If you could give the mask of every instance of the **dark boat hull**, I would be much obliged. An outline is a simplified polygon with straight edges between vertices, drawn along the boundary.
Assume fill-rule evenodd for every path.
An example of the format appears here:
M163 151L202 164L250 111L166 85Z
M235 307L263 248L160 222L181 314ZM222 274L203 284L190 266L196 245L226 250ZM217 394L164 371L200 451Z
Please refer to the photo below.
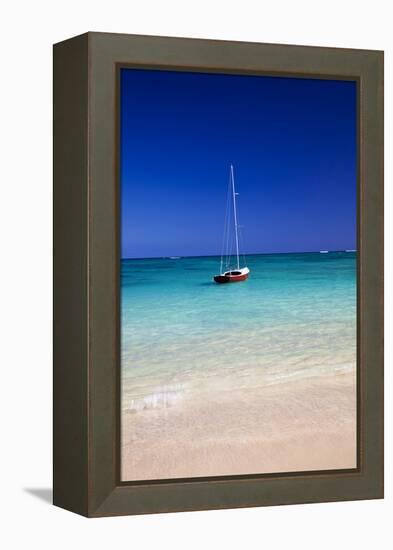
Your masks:
M217 283L227 283L240 282L246 280L248 277L248 273L244 274L236 275L220 275L214 276L214 281Z

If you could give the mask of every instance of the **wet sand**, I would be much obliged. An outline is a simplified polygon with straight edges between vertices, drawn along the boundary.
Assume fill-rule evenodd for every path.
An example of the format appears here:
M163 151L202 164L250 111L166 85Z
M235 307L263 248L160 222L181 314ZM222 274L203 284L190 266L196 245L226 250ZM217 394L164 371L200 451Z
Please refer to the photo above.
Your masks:
M353 373L324 375L288 382L282 382L263 387L223 392L209 392L186 398L171 405L141 410L136 412L122 411L122 477L124 481L136 480L283 472L351 468L356 468L356 379Z

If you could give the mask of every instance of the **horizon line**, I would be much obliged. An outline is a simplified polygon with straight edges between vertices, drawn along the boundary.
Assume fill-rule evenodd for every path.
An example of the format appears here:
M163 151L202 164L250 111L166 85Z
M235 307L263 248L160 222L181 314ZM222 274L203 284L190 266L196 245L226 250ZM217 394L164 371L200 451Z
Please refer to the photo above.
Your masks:
M350 249L324 250L320 250L308 251L284 252L252 252L245 254L240 254L240 256L270 255L300 254L310 254L331 253L344 252L348 253L352 252L353 253L357 252L357 249ZM220 258L222 254L204 254L202 255L191 255L187 256L183 255L163 256L134 257L121 257L120 260L135 260L158 259L172 259L193 258L216 257ZM233 254L230 256L234 256Z

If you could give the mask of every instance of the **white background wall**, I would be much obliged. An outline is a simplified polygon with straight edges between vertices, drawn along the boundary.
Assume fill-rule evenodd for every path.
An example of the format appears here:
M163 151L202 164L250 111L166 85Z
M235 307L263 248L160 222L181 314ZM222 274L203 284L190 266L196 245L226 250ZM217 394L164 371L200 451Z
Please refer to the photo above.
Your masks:
M327 46L384 49L386 65L386 255L387 307L391 305L392 256L391 252L392 214L391 172L392 88L392 18L388 1L336 0L308 2L304 0L234 1L200 0L134 1L68 0L53 2L35 0L4 3L1 10L0 87L0 181L1 189L0 212L0 342L1 364L0 377L0 540L7 539L2 548L68 548L75 547L153 549L236 548L297 549L392 548L392 422L391 331L392 327L391 308L387 311L386 388L387 405L386 440L386 499L382 501L324 504L88 520L51 506L47 503L51 481L51 48L51 44L89 30Z

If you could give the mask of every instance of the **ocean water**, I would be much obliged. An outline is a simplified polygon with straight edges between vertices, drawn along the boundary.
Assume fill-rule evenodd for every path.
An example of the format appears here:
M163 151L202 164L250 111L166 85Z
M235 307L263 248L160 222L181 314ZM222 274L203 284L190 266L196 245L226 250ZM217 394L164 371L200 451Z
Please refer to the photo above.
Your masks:
M148 409L178 406L185 400L200 399L214 399L217 394L242 389L246 391L260 387L318 375L349 372L356 365L356 252L330 252L326 254L317 253L254 255L247 256L247 264L251 272L246 282L218 285L211 280L219 270L219 257L209 257L121 260L121 340L122 410L136 412Z

